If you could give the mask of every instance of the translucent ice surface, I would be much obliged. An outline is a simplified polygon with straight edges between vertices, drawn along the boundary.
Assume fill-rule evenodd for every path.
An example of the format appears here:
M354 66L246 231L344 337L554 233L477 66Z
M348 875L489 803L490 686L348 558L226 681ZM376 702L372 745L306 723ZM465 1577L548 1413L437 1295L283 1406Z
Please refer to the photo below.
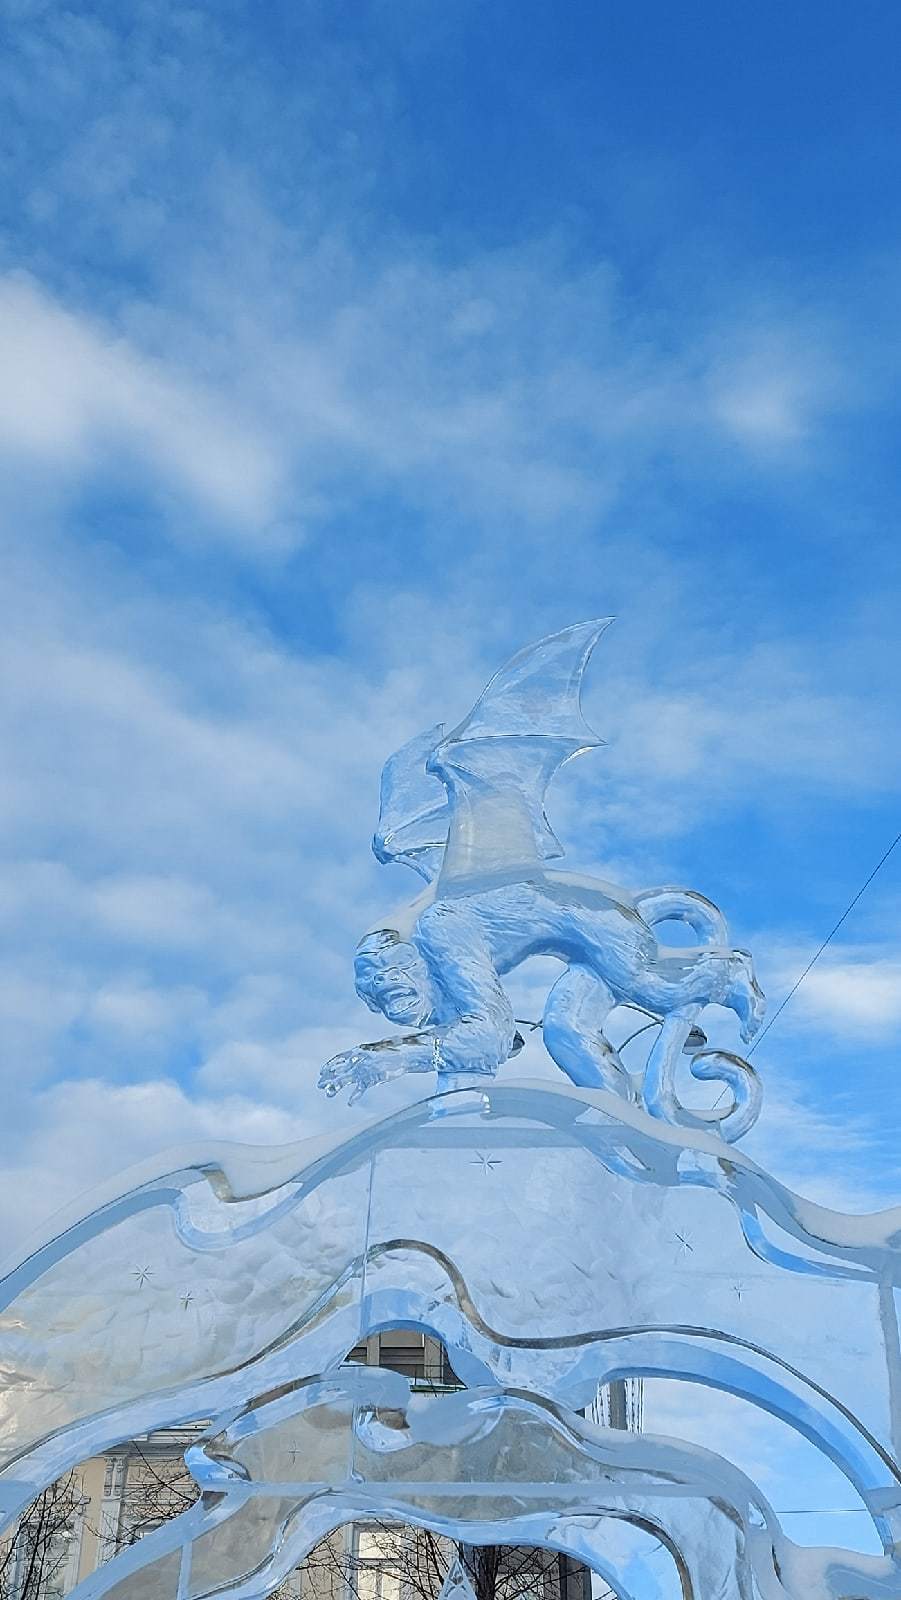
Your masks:
M802 1201L712 1134L674 1130L603 1091L530 1084L494 1084L434 1097L350 1137L270 1150L206 1147L126 1183L8 1274L2 1320L4 1495L10 1516L69 1465L140 1433L192 1418L217 1419L189 1462L205 1492L198 1506L89 1580L85 1594L105 1592L127 1559L137 1576L152 1560L168 1584L173 1550L191 1551L193 1593L263 1593L330 1527L366 1516L414 1521L477 1542L540 1542L578 1554L608 1572L604 1529L619 1518L661 1529L692 1575L690 1594L901 1595L901 1575L891 1554L901 1490L892 1412L899 1353L892 1287L901 1275L901 1213L851 1218ZM803 1550L786 1539L764 1498L734 1466L693 1446L595 1428L578 1415L604 1381L626 1374L672 1378L738 1395L784 1420L839 1467L868 1510L885 1556ZM345 1366L346 1353L373 1331L399 1325L427 1330L445 1342L464 1389L450 1396L412 1396L400 1375ZM253 1552L256 1590L240 1565Z
M272 1149L206 1144L148 1163L78 1207L0 1279L0 1514L7 1524L66 1469L135 1436L195 1420L205 1427L186 1457L201 1498L80 1584L77 1600L196 1600L265 1597L328 1534L347 1523L393 1522L425 1527L468 1544L538 1544L588 1562L624 1600L901 1600L901 1378L896 1297L901 1278L901 1210L854 1218L802 1200L734 1147L759 1110L760 1082L739 1054L708 1049L700 1017L708 1004L730 1007L743 1038L752 1037L764 1011L750 956L731 947L721 912L695 891L666 887L635 893L547 866L561 850L544 812L545 788L562 762L600 743L580 716L580 677L605 622L589 622L545 640L512 658L452 733L440 726L413 740L386 763L374 849L380 860L407 863L427 882L416 901L363 934L354 960L357 992L402 1032L344 1054L322 1068L322 1087L356 1097L398 1073L422 1073L426 1099L353 1133ZM800 1456L816 1450L864 1523L851 1550L791 1540L761 1490L737 1463L695 1442L599 1426L585 1417L601 1386L625 1377L678 1385L679 1397L718 1390L724 1409L775 1419ZM565 964L543 1003L543 1040L563 1075L558 1084L496 1081L497 1070L522 1044L503 979L522 962L544 954ZM349 1352L372 1334L404 1327L442 1340L461 1388L451 1393L417 1393L401 1374L348 1363ZM643 1070L630 1070L604 1031L611 1011L632 1006L652 1040ZM683 1101L684 1065L715 1093L706 1110ZM697 947L662 945L653 930L672 920L693 931Z
M545 790L559 766L602 743L581 717L580 690L584 666L610 619L575 625L518 653L495 675L469 714L448 734L442 724L415 738L389 759L383 771L380 814L373 846L379 861L407 864L429 884L407 909L391 914L362 937L355 960L356 990L370 1007L409 1032L346 1052L325 1065L319 1081L329 1095L347 1089L352 1100L401 1073L434 1074L441 1089L490 1078L522 1044L502 978L535 955L557 956L566 966L545 1000L542 1023L547 1052L566 1075L579 1086L607 1088L664 1120L688 1126L715 1126L730 1142L748 1130L760 1110L760 1084L748 1063L733 1051L710 1050L696 1023L707 1004L730 1007L746 1041L760 1026L764 1003L748 953L730 948L725 920L716 907L695 891L666 886L636 892L546 865L563 852L545 814ZM608 1014L627 1003L660 1025L643 1075L630 1074L603 1029ZM683 1104L676 1090L676 1069L687 1051L695 1078L721 1085L723 1092L703 1112ZM695 949L661 944L653 928L673 921L689 927L701 942Z

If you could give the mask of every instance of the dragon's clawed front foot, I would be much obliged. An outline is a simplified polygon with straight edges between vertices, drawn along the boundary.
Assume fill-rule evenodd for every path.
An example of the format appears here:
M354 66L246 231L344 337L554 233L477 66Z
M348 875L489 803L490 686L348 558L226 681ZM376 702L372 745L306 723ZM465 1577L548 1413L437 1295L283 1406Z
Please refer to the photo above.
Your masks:
M351 1090L346 1102L350 1106L377 1083L384 1083L408 1070L401 1050L388 1050L383 1042L381 1045L358 1045L352 1050L342 1050L340 1054L327 1061L318 1075L318 1086L332 1099L343 1090Z
M318 1085L330 1099L349 1087L348 1104L352 1104L359 1099L373 1086L384 1081L393 1074L387 1062L381 1061L375 1052L364 1047L357 1047L335 1055L320 1070Z

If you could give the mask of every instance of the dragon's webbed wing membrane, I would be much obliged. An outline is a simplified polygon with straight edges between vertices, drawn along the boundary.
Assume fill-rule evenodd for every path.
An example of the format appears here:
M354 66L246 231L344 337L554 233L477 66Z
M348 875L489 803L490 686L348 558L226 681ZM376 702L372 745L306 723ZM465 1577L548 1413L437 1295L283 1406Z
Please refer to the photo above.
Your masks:
M492 678L470 712L442 743L444 747L482 739L523 737L561 740L567 752L559 762L605 743L588 725L581 710L581 688L584 672L597 640L615 619L609 617L576 624L519 650Z
M372 844L373 853L382 864L394 861L410 866L430 883L439 873L448 832L450 811L447 795L440 779L426 770L426 763L445 731L443 722L413 738L387 760L381 775L379 820Z
M514 878L563 853L544 812L546 787L561 764L603 743L582 716L580 697L582 677L595 643L613 619L607 618L574 625L521 650L494 676L466 718L446 737L442 724L414 738L387 761L382 773L380 819L372 847L379 860L408 863L430 882L440 871L441 892L466 892L481 881Z
M479 882L514 876L564 853L545 815L545 796L549 782L563 763L603 743L583 718L580 695L583 674L595 644L612 620L608 618L577 624L521 650L494 676L467 717L437 746L427 765L445 783L450 803L450 826L440 874L441 890L467 891Z

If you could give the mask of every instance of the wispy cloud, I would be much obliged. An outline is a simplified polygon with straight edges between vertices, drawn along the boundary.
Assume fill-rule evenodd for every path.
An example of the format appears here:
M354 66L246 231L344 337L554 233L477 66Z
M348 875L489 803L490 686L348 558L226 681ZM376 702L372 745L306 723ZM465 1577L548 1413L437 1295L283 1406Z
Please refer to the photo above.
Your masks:
M145 471L147 491L152 494L154 480L182 489L217 519L221 530L251 527L262 542L281 498L286 462L249 417L232 412L194 375L146 355L94 318L59 306L28 277L13 276L0 280L0 343L4 352L0 378L0 449L13 461L25 457L68 474L91 467L95 472Z
M845 350L846 336L825 305L816 310L802 304L790 309L776 296L755 305L753 298L740 308L731 326L724 318L712 342L706 378L713 421L751 453L778 452L804 460L804 443L812 441L820 424L836 409L852 410L867 400Z
M442 716L461 715L506 651L582 614L621 609L624 625L598 658L587 694L608 747L592 769L562 777L552 802L575 861L612 863L627 884L683 873L687 838L735 825L726 868L779 817L806 819L811 804L880 805L900 778L887 656L896 625L888 600L877 629L860 609L857 556L827 585L837 430L879 403L889 364L862 323L856 289L837 311L834 276L769 259L701 274L668 246L635 263L611 226L548 204L535 228L457 227L447 210L404 209L411 172L431 146L409 136L402 76L382 48L384 28L422 63L436 31L450 50L468 7L402 28L382 7L360 7L360 37L335 39L327 7L291 8L292 46L282 60L267 29L244 28L233 9L148 3L123 28L114 13L15 0L0 92L30 135L9 149L11 225L0 242L0 442L5 543L2 819L7 1061L14 1066L5 1117L41 1206L132 1155L201 1130L261 1139L320 1117L313 1081L321 1057L374 1027L352 996L349 950L382 902L411 892L400 873L379 873L367 856L381 762L403 739ZM806 993L835 1042L853 1025L884 1040L897 1025L895 952L840 953ZM796 551L799 595L786 599L784 550ZM810 548L792 545L801 483ZM524 977L521 1003L537 1010L542 986ZM17 1208L24 1170L17 1167L4 1193ZM860 549L879 511L861 512Z
M5 1162L2 1177L0 1245L4 1256L48 1221L54 1212L88 1187L134 1163L180 1143L213 1138L264 1144L285 1142L305 1136L309 1128L305 1116L263 1103L255 1092L209 1098L187 1094L176 1082L148 1077L137 1085L114 1085L103 1079L64 1080L34 1099L28 1125L17 1124L16 1147Z
M850 1042L898 1039L901 1034L901 960L896 952L835 945L823 954L792 997L783 1025L791 1029L809 1027L812 1019L823 1032ZM791 957L780 951L773 985L775 993L786 992L810 960L797 951Z
M742 450L778 445L782 458L808 461L818 426L853 402L833 359L829 384L813 363L778 348L778 332L761 325L755 344L726 367L723 354L744 311L731 301L648 336L605 260L574 271L552 238L509 251L476 252L464 266L448 268L414 240L364 266L339 245L302 252L264 212L256 218L257 248L273 247L264 288L254 272L252 302L242 276L217 265L193 324L186 324L185 307L170 298L143 315L134 303L106 320L66 307L29 278L13 275L0 282L0 333L6 352L0 396L0 446L72 478L143 472L148 495L157 483L203 509L216 534L262 556L287 552L348 507L348 474L360 488L396 494L412 508L489 520L514 518L523 532L604 521L652 461L689 455L720 478L742 473ZM286 302L278 273L297 288ZM189 540L190 518L173 522Z

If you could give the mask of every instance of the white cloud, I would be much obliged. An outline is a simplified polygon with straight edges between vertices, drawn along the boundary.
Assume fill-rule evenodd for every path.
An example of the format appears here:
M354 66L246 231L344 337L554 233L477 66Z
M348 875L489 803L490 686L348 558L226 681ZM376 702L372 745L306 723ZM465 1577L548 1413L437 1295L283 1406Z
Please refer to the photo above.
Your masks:
M144 1158L154 1156L175 1145L211 1138L258 1144L284 1143L305 1136L309 1128L307 1118L268 1104L253 1092L207 1099L191 1096L174 1083L149 1077L140 1084L116 1085L100 1079L64 1080L34 1099L32 1126L20 1134L0 1174L0 1255L5 1256L35 1231L52 1227L51 1215L77 1195Z
M200 990L178 985L163 989L135 978L124 979L98 987L92 992L84 1016L84 1023L111 1039L113 1049L118 1039L139 1038L144 1046L159 1047L161 1036L190 1037L208 1008L207 998Z
M131 589L31 520L27 495L9 495L19 533L39 548L1 617L7 665L2 735L16 762L0 778L4 835L17 864L5 872L0 912L10 938L10 1049L24 1082L38 1073L93 1074L125 1117L135 1073L157 1086L147 1136L165 1144L196 1127L230 1127L229 1095L320 1115L312 1084L320 1059L374 1025L353 1000L348 951L380 902L411 890L399 872L377 877L367 856L381 760L415 729L465 707L506 647L572 618L570 603L617 586L652 625L655 651L623 663L629 630L597 670L601 732L613 740L584 786L554 795L581 859L597 850L597 810L615 853L634 848L634 878L667 870L666 840L700 817L720 818L755 783L883 788L898 772L882 704L841 693L797 654L755 652L735 631L721 644L706 627L724 608L718 573L668 556L641 531L642 486L685 459L706 485L769 450L774 473L816 450L820 429L849 403L851 385L827 317L757 295L753 307L729 286L705 305L633 302L610 262L555 238L455 255L368 226L366 210L330 209L314 123L358 103L329 78L297 95L291 139L304 148L296 211L284 217L252 163L271 142L267 92L246 81L229 115L260 140L245 166L228 159L209 99L230 62L230 38L211 13L166 18L164 50L152 6L131 30L43 8L5 72L23 111L41 80L65 101L44 172L31 174L31 219L77 229L74 274L54 294L23 273L0 280L0 448L53 482L115 481L179 503L168 529L189 540L193 510L246 558L292 551L311 528L325 530L341 553L333 660L317 659L297 622L292 648L237 615L242 599L196 599L198 574L176 567L155 592L147 567ZM9 1111L11 1131L34 1114L34 1160L53 1160L55 1090ZM78 277L100 241L121 253L102 282ZM536 550L545 558L515 594L491 568L503 558L528 573ZM419 520L402 558L391 547L392 512ZM70 1098L71 1122L96 1115L96 1099ZM545 581L549 548L562 576L559 591ZM624 536L613 535L616 508L629 512ZM77 1181L93 1173L90 1135ZM178 1070L192 1088L157 1087Z
M808 1027L812 1018L825 1031L848 1040L892 1037L901 1031L901 960L896 955L870 954L861 951L842 954L835 952L825 954L807 975L785 1011L787 1026ZM784 981L791 970L786 964L781 971L782 987L788 988L805 963L800 961L788 983Z
M264 291L254 270L252 304L242 275L216 262L191 317L175 302L121 309L116 325L67 310L24 275L0 281L0 336L6 349L0 389L0 443L10 455L29 455L65 474L136 471L190 497L230 537L267 559L284 555L354 499L348 485L390 487L407 505L489 521L515 519L523 535L569 523L584 529L610 519L618 501L653 461L690 454L717 476L733 470L722 444L778 445L784 458L801 445L807 460L816 425L848 402L840 376L829 380L791 351L770 355L779 338L761 321L756 349L723 362L743 307L727 305L651 342L617 295L608 263L568 271L553 241L473 256L464 266L449 270L412 243L362 266L337 244L303 252L264 212L255 218L257 255L271 251ZM184 515L177 522L180 539L193 538ZM296 291L287 304L277 273Z
M228 528L249 526L261 535L280 504L285 459L247 417L230 410L191 375L143 354L99 321L63 308L23 274L0 279L0 447L11 457L26 457L70 471L77 468L116 469L125 459L169 486L182 489Z
M806 433L806 396L801 385L791 374L783 373L757 375L753 372L735 376L731 383L722 385L714 394L713 413L736 436L754 443L783 445L795 442Z
M341 474L349 462L419 506L448 507L491 521L514 518L523 533L551 526L608 523L622 495L651 464L688 455L716 477L737 469L731 458L737 444L755 458L762 447L779 446L768 465L809 460L819 426L857 400L841 369L834 332L806 312L804 336L822 347L815 356L784 329L785 307L754 304L753 335L746 329L747 307L732 299L650 337L604 259L573 271L555 239L474 255L461 266L450 269L413 243L360 268L338 248L297 257L278 238L273 242L284 273L304 286L297 305L268 321L264 307L247 316L239 283L220 283L212 315L234 328L232 355L274 428L290 432L299 478L328 504L342 503Z
M2 414L10 438L57 462L92 459L122 442L167 479L186 485L226 526L239 521L267 555L288 549L372 487L393 489L405 505L529 530L598 525L644 473L689 458L708 483L770 450L769 469L812 458L823 426L856 402L860 354L829 310L829 286L778 287L778 262L743 286L726 275L717 290L671 261L641 298L630 293L613 238L605 253L564 229L501 249L466 249L388 228L379 203L381 160L399 172L411 154L391 112L390 69L368 34L358 49L337 49L327 18L305 13L289 94L268 71L266 50L235 53L242 27L206 6L182 14L151 4L127 31L109 19L44 5L11 35L0 78L10 104L35 132L9 159L33 226L22 228L23 258L38 272L73 255L71 284L102 259L93 287L107 317L74 316L22 278L7 281L7 318L17 380ZM635 164L633 151L626 164L644 200L673 178L670 159ZM420 15L398 47L430 50L435 35ZM608 173L612 199L623 179L617 161Z
M815 1072L799 1070L790 1047L781 1057L763 1052L752 1060L764 1079L764 1102L760 1121L741 1144L745 1152L797 1193L828 1208L858 1214L878 1211L898 1203L893 1160L887 1173L875 1158L879 1137L878 1117L856 1098L851 1105L836 1103L829 1075L830 1057L825 1046L814 1048Z
M84 991L70 976L54 971L52 961L36 972L30 972L17 963L10 963L0 982L0 1016L3 1021L4 1069L12 1074L7 1093L11 1096L17 1084L31 1077L36 1065L44 1066L47 1053L77 1018L84 1002Z
M164 944L171 949L185 943L194 944L203 939L217 911L216 900L207 886L174 876L159 874L123 874L100 880L87 893L94 912L117 936L141 943Z
M853 801L861 796L891 794L901 778L898 744L891 736L894 709L877 687L865 697L848 694L804 649L788 644L765 650L736 641L712 650L701 636L683 636L663 668L640 658L623 672L620 645L631 646L627 636L611 640L607 658L595 657L586 697L590 723L609 741L606 749L567 770L554 789L555 814L582 849L596 850L598 837L632 851L626 872L636 887L655 871L654 858L667 860L660 843L742 806L744 797L766 784L765 807L769 814L799 805L807 794Z
M706 380L712 419L737 442L752 451L772 449L790 452L808 440L821 420L834 408L854 404L856 384L841 369L830 348L837 342L834 331L806 315L796 316L794 327L780 326L778 308L766 308L761 320L750 315L750 331L739 324L733 329L724 328Z

